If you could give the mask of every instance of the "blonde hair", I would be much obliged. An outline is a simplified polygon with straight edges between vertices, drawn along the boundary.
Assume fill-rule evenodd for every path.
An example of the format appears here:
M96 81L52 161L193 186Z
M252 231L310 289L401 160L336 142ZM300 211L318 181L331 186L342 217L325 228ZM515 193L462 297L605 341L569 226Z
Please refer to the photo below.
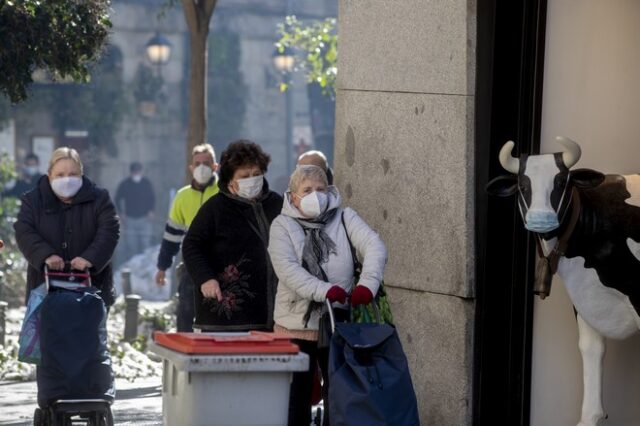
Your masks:
M50 173L55 164L59 161L65 159L69 159L75 162L79 166L81 174L83 171L83 165L81 161L78 153L75 149L67 147L60 147L53 152L49 162L48 169L48 173Z
M305 180L312 180L324 182L325 186L328 186L328 182L327 175L321 167L313 165L301 165L296 168L292 174L290 178L289 185L289 190L295 193L301 183Z
M205 143L203 143L195 146L192 151L192 157L198 154L206 153L210 154L215 164L216 158L214 149L211 144Z

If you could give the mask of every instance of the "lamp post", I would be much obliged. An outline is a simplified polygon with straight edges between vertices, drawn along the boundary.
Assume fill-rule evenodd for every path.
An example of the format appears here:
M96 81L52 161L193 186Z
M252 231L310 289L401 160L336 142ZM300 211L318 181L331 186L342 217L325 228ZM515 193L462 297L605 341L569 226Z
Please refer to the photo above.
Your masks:
M139 108L142 115L148 118L153 117L156 113L156 98L159 92L161 92L163 83L162 78L161 67L169 62L172 48L171 44L167 38L162 35L158 30L155 34L145 45L145 50L146 56L150 63L158 69L150 74L156 74L144 76L150 81L141 81L146 89L145 92L151 91L154 93L145 93L145 99L138 99L139 103ZM146 79L141 76L141 80Z
M157 31L153 37L147 42L145 47L147 56L151 63L158 66L165 64L169 61L172 47L171 44L167 38L163 36Z
M286 154L285 158L286 164L285 171L287 176L291 174L292 168L293 140L292 133L293 112L292 108L293 106L291 90L288 87L285 93L286 115ZM272 56L273 62L275 67L281 74L283 83L288 84L294 67L295 58L291 49L287 47L281 49L277 47Z

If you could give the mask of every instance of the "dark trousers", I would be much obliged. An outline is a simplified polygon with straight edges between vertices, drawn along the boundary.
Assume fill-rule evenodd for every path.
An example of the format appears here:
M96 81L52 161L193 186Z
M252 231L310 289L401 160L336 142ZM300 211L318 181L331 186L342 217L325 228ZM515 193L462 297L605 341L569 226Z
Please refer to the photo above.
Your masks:
M311 402L314 376L319 365L322 377L322 395L324 411L323 414L323 426L330 426L328 393L330 384L328 373L329 347L318 349L318 342L295 339L291 340L300 347L301 352L308 354L310 367L308 371L296 373L294 373L290 389L289 412L288 426L306 426L310 424L311 420ZM348 322L351 318L348 310L335 308L333 310L336 322ZM328 322L328 318L326 314L319 320Z
M178 300L177 313L177 332L193 332L193 326L195 314L194 291L195 286L189 274L184 266L179 274Z
M288 422L288 426L308 426L311 422L311 406L312 393L316 371L319 365L322 372L323 383L322 394L325 408L323 425L328 426L328 402L327 398L328 386L327 374L328 358L328 348L322 349L318 349L317 342L297 339L291 340L300 347L301 352L306 353L309 357L309 367L308 371L292 373L293 375L290 391Z

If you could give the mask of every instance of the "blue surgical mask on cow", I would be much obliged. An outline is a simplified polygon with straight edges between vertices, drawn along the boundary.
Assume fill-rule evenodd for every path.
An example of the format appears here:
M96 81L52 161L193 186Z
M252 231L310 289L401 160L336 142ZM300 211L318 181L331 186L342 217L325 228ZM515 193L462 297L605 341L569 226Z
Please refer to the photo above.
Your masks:
M521 213L525 223L525 228L535 233L548 233L558 228L561 223L570 199L569 188L569 174L559 168L557 159L554 154L528 156L525 170L519 178L520 181L526 181L527 185L520 185L519 196Z
M496 195L507 196L517 192L518 204L526 229L538 233L548 233L558 228L562 222L571 202L570 168L577 162L580 156L579 146L566 138L557 138L558 142L566 148L562 153L535 155L522 155L520 159L510 155L515 143L508 141L500 151L500 164L508 171L514 174L510 177L502 177L491 181L487 189Z

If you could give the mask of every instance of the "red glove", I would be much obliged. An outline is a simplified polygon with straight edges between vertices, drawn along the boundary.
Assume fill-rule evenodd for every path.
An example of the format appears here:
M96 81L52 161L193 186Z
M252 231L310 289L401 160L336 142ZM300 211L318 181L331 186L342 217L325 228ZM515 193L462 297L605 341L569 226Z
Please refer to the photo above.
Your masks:
M337 285L333 285L327 292L326 297L329 301L333 303L334 302L344 303L346 299L347 295L346 291L341 287Z
M364 305L368 304L372 301L373 297L372 293L366 286L362 285L357 285L353 291L351 295L351 302L352 306Z

